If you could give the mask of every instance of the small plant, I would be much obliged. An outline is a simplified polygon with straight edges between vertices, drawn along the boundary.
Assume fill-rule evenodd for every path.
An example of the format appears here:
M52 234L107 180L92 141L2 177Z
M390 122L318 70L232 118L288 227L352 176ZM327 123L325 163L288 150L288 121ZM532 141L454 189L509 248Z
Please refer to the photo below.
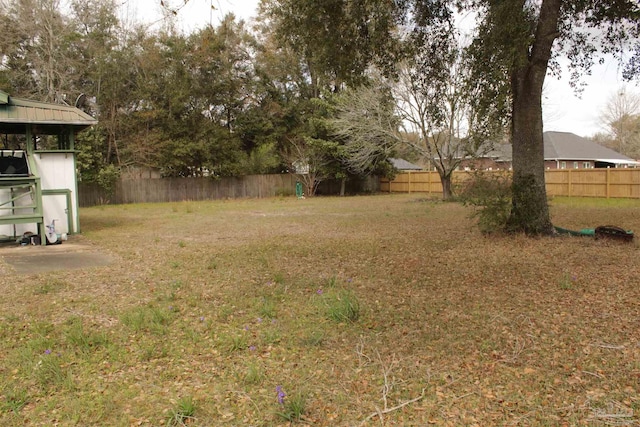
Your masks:
M60 357L56 355L53 355L51 350L47 349L44 354L36 363L33 370L33 373L36 380L43 388L56 387L64 387L68 389L73 388L73 382L70 373L64 370L60 361Z
M0 402L0 412L11 411L17 414L28 402L28 395L25 389L20 389L16 390L12 389L7 389L3 391L4 397L3 402Z
M332 289L336 287L338 280L336 276L335 275L323 280L325 281L324 282L323 287L328 289ZM323 290L320 286L319 291ZM317 292L320 294L323 292Z
M275 344L281 341L282 337L282 335L279 329L275 327L269 327L262 332L261 337L264 343L270 345Z
M278 272L276 273L275 273L273 278L273 282L279 285L282 285L284 282L284 276L282 272Z
M234 334L232 335L223 335L221 338L221 345L223 349L231 353L244 350L248 348L248 344L247 337L243 334Z
M147 331L161 335L166 334L168 325L171 321L171 314L175 309L170 305L169 310L150 305L149 306L137 307L125 313L121 316L121 320L124 325L135 331Z
M324 294L325 296L324 300L326 305L326 316L331 320L339 322L356 322L360 316L360 305L359 301L353 292L347 290L343 290L335 294Z
M38 295L45 295L54 292L56 292L62 289L66 286L66 282L56 279L47 279L45 283L35 288L34 293Z
M264 378L264 374L257 365L253 364L249 364L244 375L242 379L244 383L248 385L253 384L258 384L262 382Z
M560 281L560 288L563 290L569 290L573 289L576 283L577 279L578 278L574 275L570 275L569 273L564 273Z
M288 398L281 385L276 386L277 400L280 409L275 413L282 418L290 422L300 421L306 409L306 396L302 393L298 393Z
M67 321L68 326L65 334L67 342L84 353L88 353L92 350L102 346L106 346L109 342L106 333L102 332L97 332L85 331L81 318L73 317Z
M178 245L180 248L184 248L186 247L186 243L184 241L180 241L179 240Z
M320 330L314 329L305 334L301 339L301 343L306 346L313 347L319 346L323 344L325 337L325 333Z
M195 416L196 408L194 401L191 397L180 398L176 404L176 407L171 410L169 418L167 420L167 425L173 427L186 426L190 421L195 420Z
M259 306L258 311L261 318L271 319L276 317L276 311L275 304L272 298L263 297Z

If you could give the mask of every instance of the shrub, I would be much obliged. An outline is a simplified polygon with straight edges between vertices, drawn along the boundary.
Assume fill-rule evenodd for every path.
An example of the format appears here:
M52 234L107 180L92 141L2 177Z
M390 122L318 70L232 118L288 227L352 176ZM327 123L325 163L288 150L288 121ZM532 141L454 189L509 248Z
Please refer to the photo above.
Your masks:
M472 173L471 178L465 181L461 186L459 193L459 199L464 205L473 207L472 218L476 218L478 226L483 233L491 233L505 231L511 210L512 201L511 176L505 173L476 171Z

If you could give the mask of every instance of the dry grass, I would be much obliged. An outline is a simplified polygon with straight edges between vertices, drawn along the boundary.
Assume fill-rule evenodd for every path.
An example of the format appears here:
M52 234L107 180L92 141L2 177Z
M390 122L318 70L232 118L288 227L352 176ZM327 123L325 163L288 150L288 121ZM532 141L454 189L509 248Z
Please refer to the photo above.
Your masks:
M299 425L328 426L430 425L477 426L637 425L640 418L640 259L637 245L578 238L483 237L473 227L463 206L422 200L415 194L348 198L281 199L118 206L82 210L83 239L95 243L118 259L108 267L20 277L1 276L0 371L1 378L0 425L189 425L272 426L289 424L282 414L301 414ZM639 202L609 205L597 202L569 203L553 202L553 219L560 226L577 229L611 223L640 231ZM356 300L359 313L354 321L334 321L326 312L347 296ZM278 403L277 385L285 392L284 404Z

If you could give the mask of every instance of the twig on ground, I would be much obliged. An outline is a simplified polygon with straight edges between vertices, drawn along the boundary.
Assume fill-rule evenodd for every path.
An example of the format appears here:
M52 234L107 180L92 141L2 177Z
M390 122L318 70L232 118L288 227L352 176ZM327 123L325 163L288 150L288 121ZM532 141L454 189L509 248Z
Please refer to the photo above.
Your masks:
M470 392L460 396L454 398L454 402L455 401L461 400L471 395L476 394L473 390L472 392Z
M621 403L616 401L611 401L606 409L604 408L591 408L592 413L589 419L594 420L599 420L608 425L623 426L637 425L637 420L634 416L634 410Z
M605 376L601 374L588 371L586 371L582 370L581 372L585 374L593 376L601 379L605 379Z
M424 398L426 389L423 389L421 395L415 398L393 407L380 411L374 412L367 417L361 422L360 426L364 425L370 420L377 416L379 416L390 413L403 408Z
M625 349L625 346L624 345L620 345L602 344L591 344L592 346L607 349L617 350L621 350Z
M359 363L361 367L370 363L371 363L371 358L367 356L364 352L364 341L361 337L359 342L356 346L356 353L359 359ZM366 362L363 362L363 359L366 359Z

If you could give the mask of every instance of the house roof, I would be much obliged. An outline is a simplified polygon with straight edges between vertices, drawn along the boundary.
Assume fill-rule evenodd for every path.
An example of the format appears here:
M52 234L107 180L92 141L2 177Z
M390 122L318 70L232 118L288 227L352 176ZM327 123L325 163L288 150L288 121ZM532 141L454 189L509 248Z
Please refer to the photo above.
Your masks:
M544 159L551 161L592 161L615 164L640 165L640 163L628 157L601 145L589 139L581 137L572 133L549 131L543 134L544 148ZM508 162L512 161L512 144L494 144L491 149L484 154L479 156L493 159L498 162Z
M40 102L13 97L4 92L0 91L0 132L13 133L24 133L27 125L32 125L37 128L39 133L48 134L56 134L62 126L72 126L78 130L97 124L97 120L79 109L71 106Z
M389 161L392 163L393 167L399 170L421 170L424 168L422 167L414 164L407 161L403 159L397 158L389 158Z
M544 154L545 160L574 160L597 161L620 164L636 164L634 160L617 152L590 140L568 132L553 132L549 131L544 133Z
M508 162L512 161L512 144L493 144L490 148L482 157L487 157L492 159L498 162Z

